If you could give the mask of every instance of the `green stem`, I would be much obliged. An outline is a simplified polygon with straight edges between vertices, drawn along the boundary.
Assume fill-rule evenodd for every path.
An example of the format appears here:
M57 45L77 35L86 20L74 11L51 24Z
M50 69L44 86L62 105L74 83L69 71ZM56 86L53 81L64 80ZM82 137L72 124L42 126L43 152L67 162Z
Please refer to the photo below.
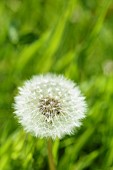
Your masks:
M55 164L52 152L52 139L49 138L48 141L48 159L50 170L56 170L55 165Z

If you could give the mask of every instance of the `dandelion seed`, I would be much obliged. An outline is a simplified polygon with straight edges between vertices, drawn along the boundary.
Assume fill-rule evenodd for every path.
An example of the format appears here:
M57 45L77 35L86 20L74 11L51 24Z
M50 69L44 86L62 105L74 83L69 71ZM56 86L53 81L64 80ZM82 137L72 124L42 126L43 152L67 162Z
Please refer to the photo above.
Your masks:
M62 76L60 75L58 76L54 74L46 74L48 75L43 75L35 76L30 80L25 82L23 86L24 87L19 88L19 93L15 98L15 102L14 106L15 112L14 112L19 120L19 121L27 132L30 132L37 137L50 137L54 139L57 137L60 138L67 134L71 134L75 129L81 125L81 121L85 116L86 108L86 104L85 99L82 95L79 89L74 83L73 81L68 80Z

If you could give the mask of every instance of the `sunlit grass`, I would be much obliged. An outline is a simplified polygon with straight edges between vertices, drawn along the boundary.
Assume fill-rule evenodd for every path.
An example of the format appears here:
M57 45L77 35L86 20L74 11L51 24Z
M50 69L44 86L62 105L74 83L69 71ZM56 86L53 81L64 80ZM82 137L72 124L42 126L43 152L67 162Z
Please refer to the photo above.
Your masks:
M21 85L23 81L35 74L51 72L60 73L73 80L79 84L81 89L86 96L86 99L88 103L88 109L87 118L83 121L83 125L72 137L66 136L59 144L59 140L55 142L53 151L56 159L58 170L113 170L113 95L113 15L113 4L112 0L92 1L89 0L85 1L69 0L71 1L58 0L54 1L50 0L44 1L31 0L22 1L6 0L8 1L1 0L0 3L0 170L43 170L48 169L46 144L44 140L34 138L30 134L26 134L13 116L13 109L12 105L14 96L17 92L17 86Z

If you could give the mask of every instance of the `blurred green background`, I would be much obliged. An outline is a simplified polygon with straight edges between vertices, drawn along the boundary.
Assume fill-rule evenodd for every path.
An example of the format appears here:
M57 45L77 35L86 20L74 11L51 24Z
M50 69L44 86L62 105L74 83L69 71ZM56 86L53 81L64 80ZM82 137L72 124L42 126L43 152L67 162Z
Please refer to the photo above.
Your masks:
M85 96L88 104L88 110L86 119L83 122L83 126L78 129L72 136L67 136L60 141L56 140L53 147L53 151L58 170L113 170L113 1L111 0L39 0L0 0L0 170L49 170L47 156L46 141L41 139L37 139L30 134L26 134L23 129L18 123L17 119L14 118L12 104L14 101L14 97L17 93L17 87L21 85L24 80L28 79L33 75L43 73L51 72L59 74L63 74L77 83Z

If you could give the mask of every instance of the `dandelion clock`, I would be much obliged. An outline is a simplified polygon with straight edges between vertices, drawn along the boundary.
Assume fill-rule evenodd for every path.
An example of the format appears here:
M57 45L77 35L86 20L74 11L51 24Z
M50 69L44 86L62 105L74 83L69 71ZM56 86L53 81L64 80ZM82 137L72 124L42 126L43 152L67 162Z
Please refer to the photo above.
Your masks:
M14 112L20 123L24 128L26 132L29 132L35 136L41 138L45 138L52 139L61 138L67 134L72 134L76 128L80 126L81 124L81 120L85 117L86 109L86 104L84 96L81 93L79 89L73 81L69 80L64 77L60 75L50 74L45 74L47 75L42 75L34 76L29 80L24 83L23 87L21 87L20 86L18 95L15 97L15 101L14 106L15 112ZM54 165L52 165L52 161L50 159L50 170L55 169Z

